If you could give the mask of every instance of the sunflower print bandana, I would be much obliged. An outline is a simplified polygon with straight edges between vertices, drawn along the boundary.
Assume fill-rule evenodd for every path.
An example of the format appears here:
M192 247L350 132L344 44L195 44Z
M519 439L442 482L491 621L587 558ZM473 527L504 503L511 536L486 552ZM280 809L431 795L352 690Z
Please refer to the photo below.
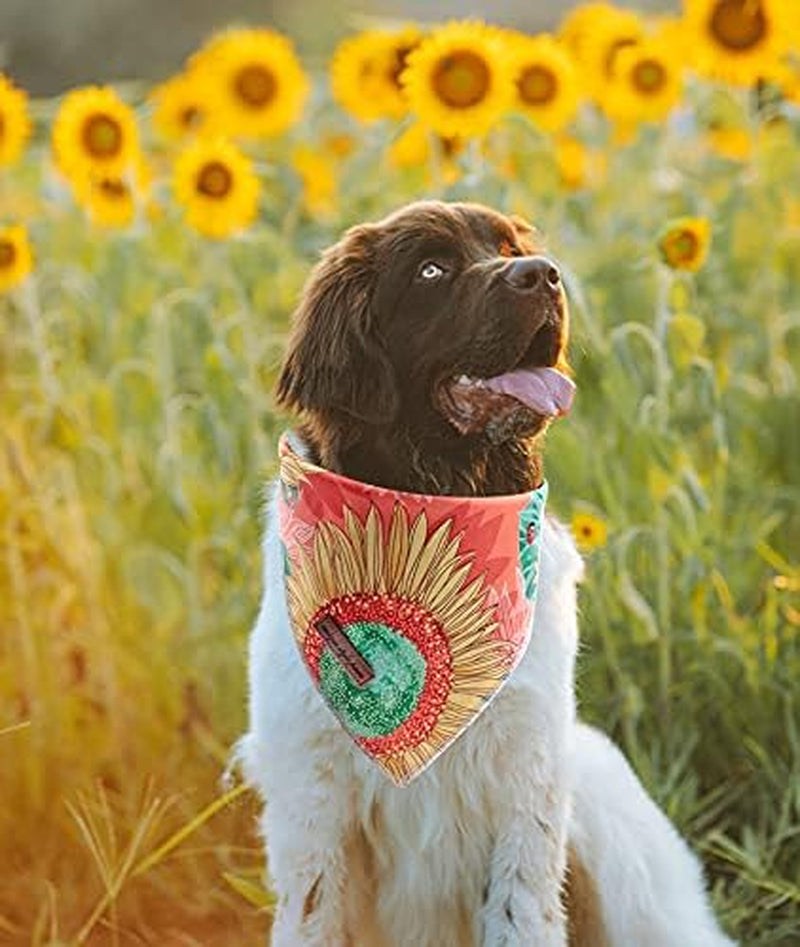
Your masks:
M285 434L280 441L279 516L291 629L312 682L355 743L398 785L405 785L422 772L473 723L500 690L525 653L531 635L538 582L542 523L547 493L546 482L530 493L476 498L421 495L373 486L327 471L301 458Z

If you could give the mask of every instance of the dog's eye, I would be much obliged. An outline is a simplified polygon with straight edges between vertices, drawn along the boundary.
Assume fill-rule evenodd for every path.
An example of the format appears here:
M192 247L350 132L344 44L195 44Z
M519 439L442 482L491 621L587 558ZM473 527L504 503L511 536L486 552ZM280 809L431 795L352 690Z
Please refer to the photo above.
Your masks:
M500 256L507 257L518 257L522 255L520 249L507 240L503 240L500 245L499 250Z
M441 266L434 262L428 261L421 266L418 272L418 276L424 280L431 281L439 279L444 274L444 270Z

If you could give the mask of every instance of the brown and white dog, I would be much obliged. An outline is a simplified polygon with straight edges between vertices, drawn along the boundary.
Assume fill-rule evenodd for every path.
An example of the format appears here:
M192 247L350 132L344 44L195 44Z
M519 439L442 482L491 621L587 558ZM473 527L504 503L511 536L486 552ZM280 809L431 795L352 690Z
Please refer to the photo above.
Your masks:
M445 753L407 787L394 786L354 745L310 682L289 628L282 556L273 502L264 541L265 589L250 652L250 728L239 749L246 773L266 801L263 824L272 883L279 898L272 931L272 947L642 947L731 947L708 907L699 865L665 817L646 794L618 750L598 731L576 723L573 674L577 644L576 589L583 567L568 532L549 517L544 528L535 627L527 652L494 702ZM407 207L378 223L354 227L324 255L306 285L278 386L279 403L303 413L295 444L313 463L357 480L416 493L480 496L529 492L541 483L540 435L566 399L565 389L542 368L566 369L567 315L557 267L539 252L530 226L478 205L423 202ZM512 375L517 387L488 383Z

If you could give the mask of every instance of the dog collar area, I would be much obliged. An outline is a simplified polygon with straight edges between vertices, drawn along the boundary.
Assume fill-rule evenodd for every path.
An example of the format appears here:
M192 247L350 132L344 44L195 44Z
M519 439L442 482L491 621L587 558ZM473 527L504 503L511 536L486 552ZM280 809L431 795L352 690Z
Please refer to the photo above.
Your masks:
M309 463L285 433L279 444L280 461L278 515L290 625L304 665L313 684L357 746L396 783L403 786L422 772L475 721L504 685L529 645L538 585L542 527L547 494L546 481L531 492L506 496L459 497L416 494L362 483Z

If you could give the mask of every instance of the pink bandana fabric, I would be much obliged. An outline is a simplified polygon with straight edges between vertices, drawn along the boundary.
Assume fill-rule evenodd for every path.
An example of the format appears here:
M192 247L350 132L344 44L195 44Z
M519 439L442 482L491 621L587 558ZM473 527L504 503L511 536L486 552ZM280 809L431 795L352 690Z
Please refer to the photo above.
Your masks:
M398 785L408 784L465 731L499 691L524 654L531 636L538 580L542 522L547 494L547 483L527 494L474 498L420 495L373 486L324 470L301 458L284 434L280 444L280 526L290 620L297 646L313 683L356 744Z

